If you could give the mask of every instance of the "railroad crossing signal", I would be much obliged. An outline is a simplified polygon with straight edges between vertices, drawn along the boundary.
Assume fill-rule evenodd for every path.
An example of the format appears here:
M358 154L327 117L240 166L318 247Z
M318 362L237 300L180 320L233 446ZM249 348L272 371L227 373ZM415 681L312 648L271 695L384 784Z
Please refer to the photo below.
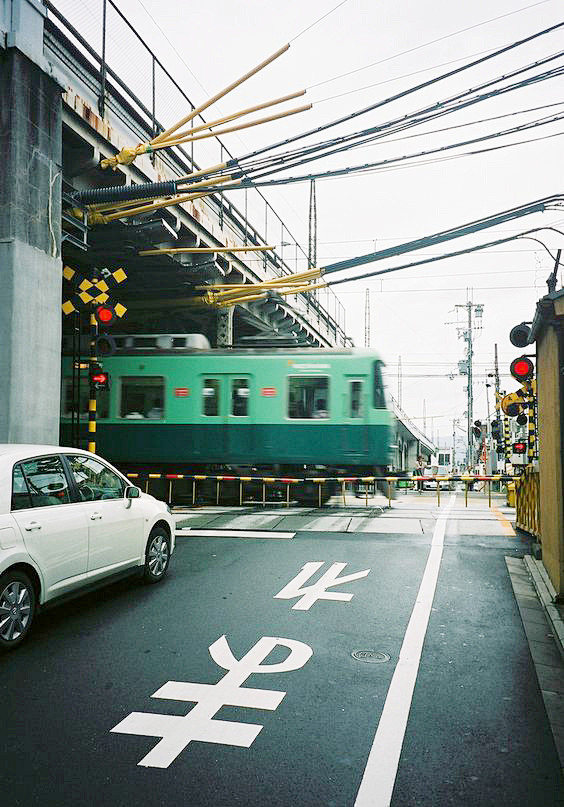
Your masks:
M93 304L97 305L95 313L98 322L102 325L111 325L115 320L115 316L122 318L128 309L120 303L109 303L110 298L108 293L111 288L118 285L128 278L122 267L112 271L106 269L102 270L103 277L90 280L68 266L64 266L63 271L63 276L74 288L74 294L62 304L63 313L67 315L77 311L81 308Z
M90 370L89 374L90 382L96 390L106 390L110 388L110 376L108 372L103 370L100 365L93 365Z
M534 376L534 366L531 360L526 356L522 356L515 359L511 362L510 369L511 375L518 381L523 384L523 383L528 381Z

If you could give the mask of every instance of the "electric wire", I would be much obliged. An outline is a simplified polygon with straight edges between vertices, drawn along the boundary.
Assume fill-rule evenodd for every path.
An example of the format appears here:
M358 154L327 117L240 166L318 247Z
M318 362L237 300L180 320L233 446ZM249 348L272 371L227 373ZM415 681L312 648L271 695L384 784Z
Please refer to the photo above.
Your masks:
M324 14L293 37L288 41L291 43L297 40L298 38L311 29L334 12L336 10L349 1L347 0L343 0L333 8ZM546 2L548 0L542 0Z
M302 165L313 160L320 159L369 143L436 119L452 112L467 108L485 100L546 80L560 76L564 73L564 66L558 66L539 74L521 79L505 87L499 87L484 93L480 91L542 65L564 56L564 50L498 77L494 78L416 111L384 123L359 131L291 151L263 158L243 167L240 165L246 158L235 158L227 163L225 168L217 172L209 172L208 177L224 173L230 173L234 179L241 179L240 187L253 187L254 180ZM236 189L237 184L223 190ZM232 170L237 166L241 167L239 171Z
M525 237L532 233L551 228L541 227L525 231L516 236L513 236L470 247L463 249L398 266L391 267L381 270L376 270L351 277L348 277L328 282L326 286L331 286L386 274L435 262L449 258L472 253L487 248L508 242L520 237ZM358 265L359 258L354 258L347 261L342 261L338 264L333 264L332 267L348 268L352 265ZM371 258L371 260L379 259L372 256L378 253L374 253L369 256L363 256L363 258ZM381 257L389 257L393 254L402 254L400 253L390 253ZM461 237L458 235L450 235L451 238ZM340 271L340 268L333 268L332 271ZM407 245L400 245L401 249ZM366 264L370 260L363 260ZM439 235L444 237L444 232ZM404 248L403 251L410 251ZM539 208L536 212L541 212ZM327 272L327 268L323 271ZM463 228L468 230L468 227Z
M469 62L455 69L439 75L412 87L406 89L359 110L301 133L255 150L239 158L238 162L256 157L261 154L279 147L284 146L351 120L399 99L407 96L460 73L494 58L564 27L564 22L560 22L526 37L515 41L491 53Z
M524 7L466 27L434 39L422 44L369 64L311 85L307 89L312 89L365 70L404 56L429 46L482 26L498 20L521 12L550 1L551 0L539 0L539 1Z

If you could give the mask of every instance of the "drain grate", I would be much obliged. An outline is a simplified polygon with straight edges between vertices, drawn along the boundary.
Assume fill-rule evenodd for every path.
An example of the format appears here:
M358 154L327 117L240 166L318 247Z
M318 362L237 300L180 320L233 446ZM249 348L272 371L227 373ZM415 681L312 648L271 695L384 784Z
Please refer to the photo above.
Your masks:
M372 650L355 650L350 655L356 660L368 663L384 663L390 661L390 656L389 654Z

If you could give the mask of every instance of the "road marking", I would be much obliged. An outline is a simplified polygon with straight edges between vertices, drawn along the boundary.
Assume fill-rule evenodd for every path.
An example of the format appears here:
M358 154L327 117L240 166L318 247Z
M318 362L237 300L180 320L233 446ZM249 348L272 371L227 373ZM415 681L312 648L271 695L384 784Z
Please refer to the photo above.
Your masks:
M209 647L209 653L217 665L228 671L218 683L214 684L169 681L157 690L152 697L180 701L195 702L195 706L184 716L139 712L131 713L111 730L111 732L162 738L157 744L137 765L149 767L167 768L193 740L240 747L250 747L262 729L262 725L213 719L217 712L226 705L275 711L287 693L283 691L249 688L241 686L251 674L289 672L302 668L313 654L310 646L296 640L273 637L263 637L238 661L233 655L224 634ZM290 650L289 655L281 662L270 664L261 664L278 645Z
M391 800L421 657L423 645L436 587L442 556L446 523L457 496L452 493L435 526L429 555L416 600L404 638L397 663L367 762L354 807L389 807Z
M309 562L303 565L302 570L273 598L290 599L302 596L297 603L293 605L292 610L308 610L318 599L349 602L354 595L349 593L333 592L327 592L328 588L353 581L368 576L370 569L344 576L339 578L338 575L346 568L347 563L334 563L317 582L309 586L302 585L325 564L325 560L320 562Z
M506 535L513 536L516 534L510 522L501 511L497 508L493 506L492 510L499 521L503 530Z
M257 538L273 538L290 539L295 536L296 532L245 530L213 529L200 529L196 527L186 527L175 530L175 535L182 537L220 537Z

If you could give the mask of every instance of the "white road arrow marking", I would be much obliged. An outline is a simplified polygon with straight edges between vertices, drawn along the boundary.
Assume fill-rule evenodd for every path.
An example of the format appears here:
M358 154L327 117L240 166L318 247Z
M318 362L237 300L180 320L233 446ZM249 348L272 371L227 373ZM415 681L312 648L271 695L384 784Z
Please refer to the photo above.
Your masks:
M301 595L301 599L293 606L292 610L308 610L318 599L349 602L354 594L327 591L328 588L350 582L365 577L369 574L370 569L341 577L337 576L346 568L347 563L334 563L317 582L309 586L303 585L310 577L324 565L325 561L319 562L309 562L304 565L298 575L283 588L274 598L287 599L292 599Z
M210 654L216 663L228 671L216 685L169 681L154 693L152 697L193 702L197 704L186 716L177 716L139 712L133 712L113 728L111 732L163 738L138 764L143 766L164 768L168 767L192 740L249 748L262 729L263 725L251 724L212 719L225 704L257 709L276 710L287 692L240 687L252 673L276 673L294 671L304 666L314 651L303 642L275 637L262 637L246 654L241 660L235 659L229 647L226 637L222 636L209 647ZM284 661L270 665L262 663L276 646L286 647L291 651Z

